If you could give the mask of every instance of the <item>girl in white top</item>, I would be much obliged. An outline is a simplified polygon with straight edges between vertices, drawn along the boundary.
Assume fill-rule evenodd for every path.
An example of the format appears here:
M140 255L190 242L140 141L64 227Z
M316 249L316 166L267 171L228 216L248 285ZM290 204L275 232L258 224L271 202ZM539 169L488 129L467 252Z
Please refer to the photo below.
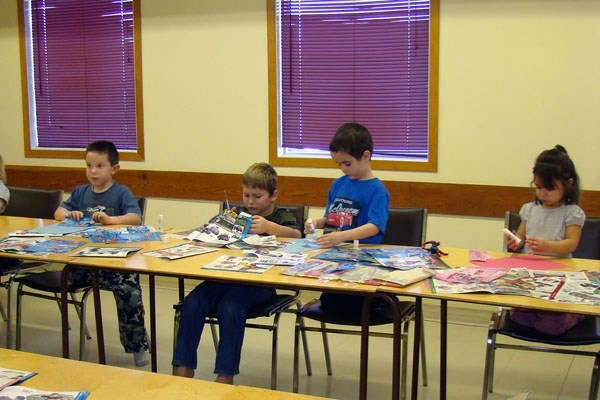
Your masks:
M520 242L507 236L507 247L513 251L523 248L523 252L570 258L578 246L585 217L583 210L578 206L580 195L580 185L579 178L574 165L563 146L557 145L552 149L543 151L537 158L533 170L533 179L532 183L535 187L535 200L522 206L520 211L521 223L515 234L520 238ZM575 314L540 312L524 309L512 309L510 315L512 320L520 324L532 327L544 333L558 335L563 333L583 319L580 315Z
M1 155L0 156L0 214L3 213L8 203L10 197L10 193L6 185L6 181L7 179L5 169L5 165Z

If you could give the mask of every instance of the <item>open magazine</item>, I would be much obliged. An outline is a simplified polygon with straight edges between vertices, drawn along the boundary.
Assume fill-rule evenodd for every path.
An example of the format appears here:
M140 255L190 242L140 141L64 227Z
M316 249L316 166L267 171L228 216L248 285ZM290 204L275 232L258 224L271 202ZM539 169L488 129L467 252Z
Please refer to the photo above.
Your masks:
M49 399L56 400L83 400L87 399L90 393L86 391L44 391L21 386L10 386L0 390L0 399L5 400L26 400L30 399L41 400Z
M36 372L24 371L17 370L7 369L0 367L0 390L8 386L14 385L24 381L37 374Z
M102 257L121 258L125 258L134 253L142 249L139 247L111 247L91 246L87 246L71 255L74 257Z
M203 269L207 269L225 271L243 272L252 273L262 273L274 266L271 264L260 264L256 263L256 257L241 257L222 255L215 261L206 265L202 266Z
M96 224L88 218L83 218L78 221L73 220L67 217L65 220L57 224L36 228L24 230L20 230L10 233L9 236L24 237L32 237L59 236L68 235L91 229Z
M149 256L171 260L173 260L188 257L207 253L217 251L215 248L208 247L204 247L200 245L193 243L184 243L176 246L150 251L143 253L144 255Z
M185 239L201 242L206 245L220 247L237 241L246 237L249 231L252 221L252 217L249 213L242 212L238 215L235 211L226 209L214 217L209 220L209 222L189 233Z

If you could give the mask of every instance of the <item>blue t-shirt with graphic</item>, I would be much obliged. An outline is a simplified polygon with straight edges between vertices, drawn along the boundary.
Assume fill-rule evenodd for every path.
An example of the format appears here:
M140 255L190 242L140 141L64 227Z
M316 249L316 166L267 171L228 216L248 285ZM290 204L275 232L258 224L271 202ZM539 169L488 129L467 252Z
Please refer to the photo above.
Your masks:
M386 226L389 209L389 193L381 181L377 178L366 180L355 180L342 176L334 181L329 189L328 204L325 211L326 222L324 228L324 233L355 228L372 222L380 230L376 235L359 240L363 243L380 244Z
M137 200L129 188L114 181L112 186L104 192L98 193L92 190L91 184L80 185L75 188L68 199L61 204L61 207L71 211L77 210L83 212L85 216L90 215L94 212L102 210L109 216L121 216L130 213L134 213L141 216L141 212Z

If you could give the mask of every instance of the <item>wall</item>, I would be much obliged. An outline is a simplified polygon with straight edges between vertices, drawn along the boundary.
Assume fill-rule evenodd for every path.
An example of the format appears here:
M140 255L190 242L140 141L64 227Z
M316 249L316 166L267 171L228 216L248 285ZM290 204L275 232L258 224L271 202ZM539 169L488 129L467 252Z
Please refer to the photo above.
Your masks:
M439 103L439 168L437 173L374 171L383 180L518 186L528 186L533 158L542 150L559 143L566 146L576 163L585 190L600 190L600 170L597 163L600 95L600 1L586 0L441 0L440 28ZM241 173L250 163L268 159L266 0L174 1L142 0L142 41L146 159L142 162L123 162L123 169ZM0 4L0 120L0 151L8 165L82 167L82 161L73 160L25 159L23 152L19 49L16 1L2 0ZM477 218L430 215L428 237L453 246L500 249L502 220L496 218ZM204 221L219 208L216 202L192 201L177 202L154 198L149 202L147 223L154 224L159 213L166 214L167 225L186 228ZM280 175L332 178L340 175L338 169L298 168L278 168Z

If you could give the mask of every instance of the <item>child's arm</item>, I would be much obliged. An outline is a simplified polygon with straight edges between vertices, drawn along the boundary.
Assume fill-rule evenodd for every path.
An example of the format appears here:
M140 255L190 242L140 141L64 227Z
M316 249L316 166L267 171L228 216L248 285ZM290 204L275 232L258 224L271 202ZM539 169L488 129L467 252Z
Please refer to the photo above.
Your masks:
M252 215L252 223L250 229L250 233L257 234L263 234L274 235L278 237L299 238L301 237L301 232L297 229L277 224L277 223L268 220L261 216L257 215Z
M120 216L110 216L103 211L93 212L91 219L95 221L104 225L141 225L141 218L138 214L134 213L128 213L124 215Z
M309 234L313 234L312 229L321 229L324 227L326 219L325 217L320 217L322 218L314 219L309 219L305 221L304 226L304 233L308 235ZM312 221L313 225L314 226L310 226L309 220L310 221Z
M578 246L581 234L581 226L577 225L570 225L566 227L565 239L557 241L552 241L533 237L526 240L527 243L534 252L541 252L561 254L568 254L574 252Z
M361 226L351 229L343 231L333 232L322 236L317 239L316 243L323 248L326 248L334 246L340 243L370 237L375 235L379 232L379 228L374 223L368 223Z

